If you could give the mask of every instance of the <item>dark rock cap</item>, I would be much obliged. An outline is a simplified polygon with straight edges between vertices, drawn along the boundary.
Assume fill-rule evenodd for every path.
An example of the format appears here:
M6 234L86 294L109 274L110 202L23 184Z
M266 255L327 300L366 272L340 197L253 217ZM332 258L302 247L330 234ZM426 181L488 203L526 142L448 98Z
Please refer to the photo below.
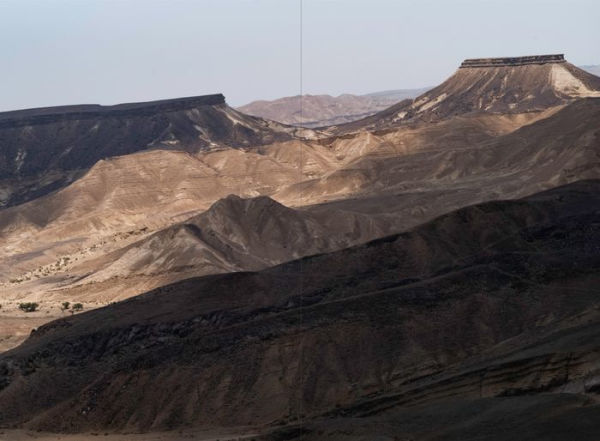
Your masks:
M564 58L564 54L553 54L549 55L539 55L516 57L486 58L465 59L459 68L484 67L511 66L516 66L532 64L563 63L567 61Z

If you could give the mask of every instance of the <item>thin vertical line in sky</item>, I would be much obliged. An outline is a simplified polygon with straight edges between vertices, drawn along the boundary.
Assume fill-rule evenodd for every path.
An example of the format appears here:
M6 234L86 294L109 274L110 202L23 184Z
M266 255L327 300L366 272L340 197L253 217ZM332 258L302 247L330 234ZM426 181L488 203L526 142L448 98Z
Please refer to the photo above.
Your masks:
M302 126L304 122L303 107L303 22L303 0L299 0L300 24L299 35L300 33L299 55L300 61L299 65L300 106L300 123ZM304 343L302 338L300 342L300 359L299 363L300 377L300 404L299 408L300 426L302 429L304 421L303 395L304 387ZM300 332L303 333L304 323L304 316L303 309L304 305L303 298L303 281L304 275L302 261L300 261L299 271L300 271L299 283L300 287ZM299 170L300 174L300 178L299 182L301 182L303 177L303 144L300 142L300 165Z

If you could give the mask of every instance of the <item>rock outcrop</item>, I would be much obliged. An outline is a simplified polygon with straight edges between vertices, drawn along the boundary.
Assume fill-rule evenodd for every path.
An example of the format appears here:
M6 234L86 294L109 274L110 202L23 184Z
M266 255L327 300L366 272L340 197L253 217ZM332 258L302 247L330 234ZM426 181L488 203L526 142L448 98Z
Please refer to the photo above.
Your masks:
M462 62L460 68L479 67L513 66L519 66L531 64L565 63L564 54L557 54L553 55L540 55L515 57L493 58L485 58L467 59Z

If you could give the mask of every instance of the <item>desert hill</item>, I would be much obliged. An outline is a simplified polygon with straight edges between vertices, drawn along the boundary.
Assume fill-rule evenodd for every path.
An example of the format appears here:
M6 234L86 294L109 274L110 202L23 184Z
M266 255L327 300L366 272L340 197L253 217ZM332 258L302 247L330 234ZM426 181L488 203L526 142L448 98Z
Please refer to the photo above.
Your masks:
M53 281L47 279L40 282L45 291L42 301L76 298L81 301L106 303L127 298L153 288L189 277L238 271L259 270L306 255L334 251L397 231L398 226L388 213L359 213L351 210L314 208L300 209L288 208L265 196L247 199L229 195L213 204L207 211L166 228L107 254L70 266L68 274L56 274ZM33 289L34 282L22 285L22 290ZM31 300L41 300L34 295Z
M254 151L225 150L195 154L161 151L144 152L99 162L85 176L59 192L0 212L0 234L7 244L0 252L0 272L4 279L5 300L19 298L40 301L41 296L59 299L58 286L62 290L85 279L99 281L93 274L130 245L148 234L181 222L209 208L214 201L233 193L246 197L269 195L288 206L315 206L308 210L318 214L318 222L352 234L346 245L368 240L408 228L452 209L502 195L495 191L480 191L481 183L491 186L495 183L482 172L478 186L472 184L474 177L451 185L448 178L440 179L438 156L432 149L444 145L445 155L461 155L465 148L480 149L501 133L509 133L532 119L525 117L461 120L450 126L447 122L380 136L367 134L326 142L293 142L271 144ZM96 295L108 300L112 295L100 295L100 286L87 286L87 294L65 291L65 300L90 299ZM550 185L548 179L531 187L519 186L503 196L510 197L523 196ZM460 162L447 164L458 173L465 173ZM397 173L393 167L403 167L414 170L413 174ZM127 264L119 271L113 266L114 273L123 276L131 266ZM516 172L526 166L524 161L512 164ZM586 125L578 135L585 137L589 130ZM136 294L157 285L144 285ZM182 277L187 274L172 272L170 277ZM247 234L255 227L246 222ZM286 257L293 258L293 250L287 250ZM327 226L322 232L335 230ZM138 284L127 284L132 289ZM320 251L339 249L334 247Z
M331 254L309 257L255 273L239 273L186 280L120 303L41 326L21 347L0 355L0 424L54 431L168 429L190 424L232 425L294 423L301 415L306 422L318 417L306 430L314 438L337 423L351 428L354 420L336 423L340 417L376 417L393 425L393 412L418 413L426 404L447 413L465 400L487 398L492 406L502 404L504 396L522 396L516 403L523 406L543 392L560 401L562 391L569 390L577 404L576 416L594 409L594 381L598 363L596 294L593 288L599 284L599 181L583 181L520 200L483 203L453 212L410 231ZM584 426L571 434L578 440L587 432ZM501 432L509 434L515 429L500 421ZM392 430L389 425L379 424L378 431Z
M343 94L336 97L328 95L309 95L286 97L270 101L263 100L255 101L239 107L238 110L244 113L280 122L286 124L308 127L320 127L337 124L341 124L359 119L381 111L400 101L413 98L425 92L427 88L422 89L404 89L384 91L363 95Z
M567 62L562 55L543 55L526 57L476 59L465 60L457 71L443 83L413 100L406 100L367 118L332 128L335 133L343 133L361 130L378 130L387 129L412 121L434 121L458 115L481 112L507 114L512 113L534 112L565 104L583 97L600 97L600 78Z
M484 125L487 119L456 117L418 130L420 136L416 139L410 129L394 131L380 136L390 144L410 146L411 151L393 157L375 154L367 155L317 181L298 184L282 190L281 198L301 185L305 197L321 195L325 190L334 193L340 184L349 181L354 183L354 194L389 194L419 191L421 196L424 189L455 189L466 192L472 191L486 198L494 198L493 193L501 194L505 197L530 185L530 194L540 189L563 184L572 179L593 178L599 173L597 155L600 144L600 98L585 98L547 114L548 116L514 130L494 135L494 125ZM439 207L438 203L431 206Z
M84 105L21 110L0 113L0 195L0 207L19 204L58 189L77 178L99 160L151 149L166 149L193 152L225 147L244 148L263 144L292 139L299 130L281 124L242 114L227 105L223 95L213 95L140 103L131 103L112 106Z

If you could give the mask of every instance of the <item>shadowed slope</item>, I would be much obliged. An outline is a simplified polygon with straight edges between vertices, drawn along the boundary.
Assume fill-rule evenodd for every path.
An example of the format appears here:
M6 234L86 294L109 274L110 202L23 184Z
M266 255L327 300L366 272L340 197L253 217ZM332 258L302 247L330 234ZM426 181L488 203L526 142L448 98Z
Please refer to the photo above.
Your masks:
M310 257L257 273L240 273L187 280L115 305L45 325L20 347L0 356L0 423L52 430L88 430L104 428L149 430L179 427L186 424L264 424L275 420L292 421L302 412L313 417L340 406L357 412L410 402L425 403L469 394L499 395L518 388L524 391L550 390L586 376L598 363L597 340L579 340L580 346L571 346L571 359L581 361L564 375L560 348L535 339L561 326L568 333L565 320L593 307L598 302L600 225L600 182L585 181L518 201L493 202L465 208L441 217L410 232L334 253ZM482 391L479 380L445 383L440 380L458 371L477 372L477 363L494 365ZM509 348L519 347L519 340L530 348L524 359L515 354L511 363L502 360ZM527 363L535 355L557 363Z

